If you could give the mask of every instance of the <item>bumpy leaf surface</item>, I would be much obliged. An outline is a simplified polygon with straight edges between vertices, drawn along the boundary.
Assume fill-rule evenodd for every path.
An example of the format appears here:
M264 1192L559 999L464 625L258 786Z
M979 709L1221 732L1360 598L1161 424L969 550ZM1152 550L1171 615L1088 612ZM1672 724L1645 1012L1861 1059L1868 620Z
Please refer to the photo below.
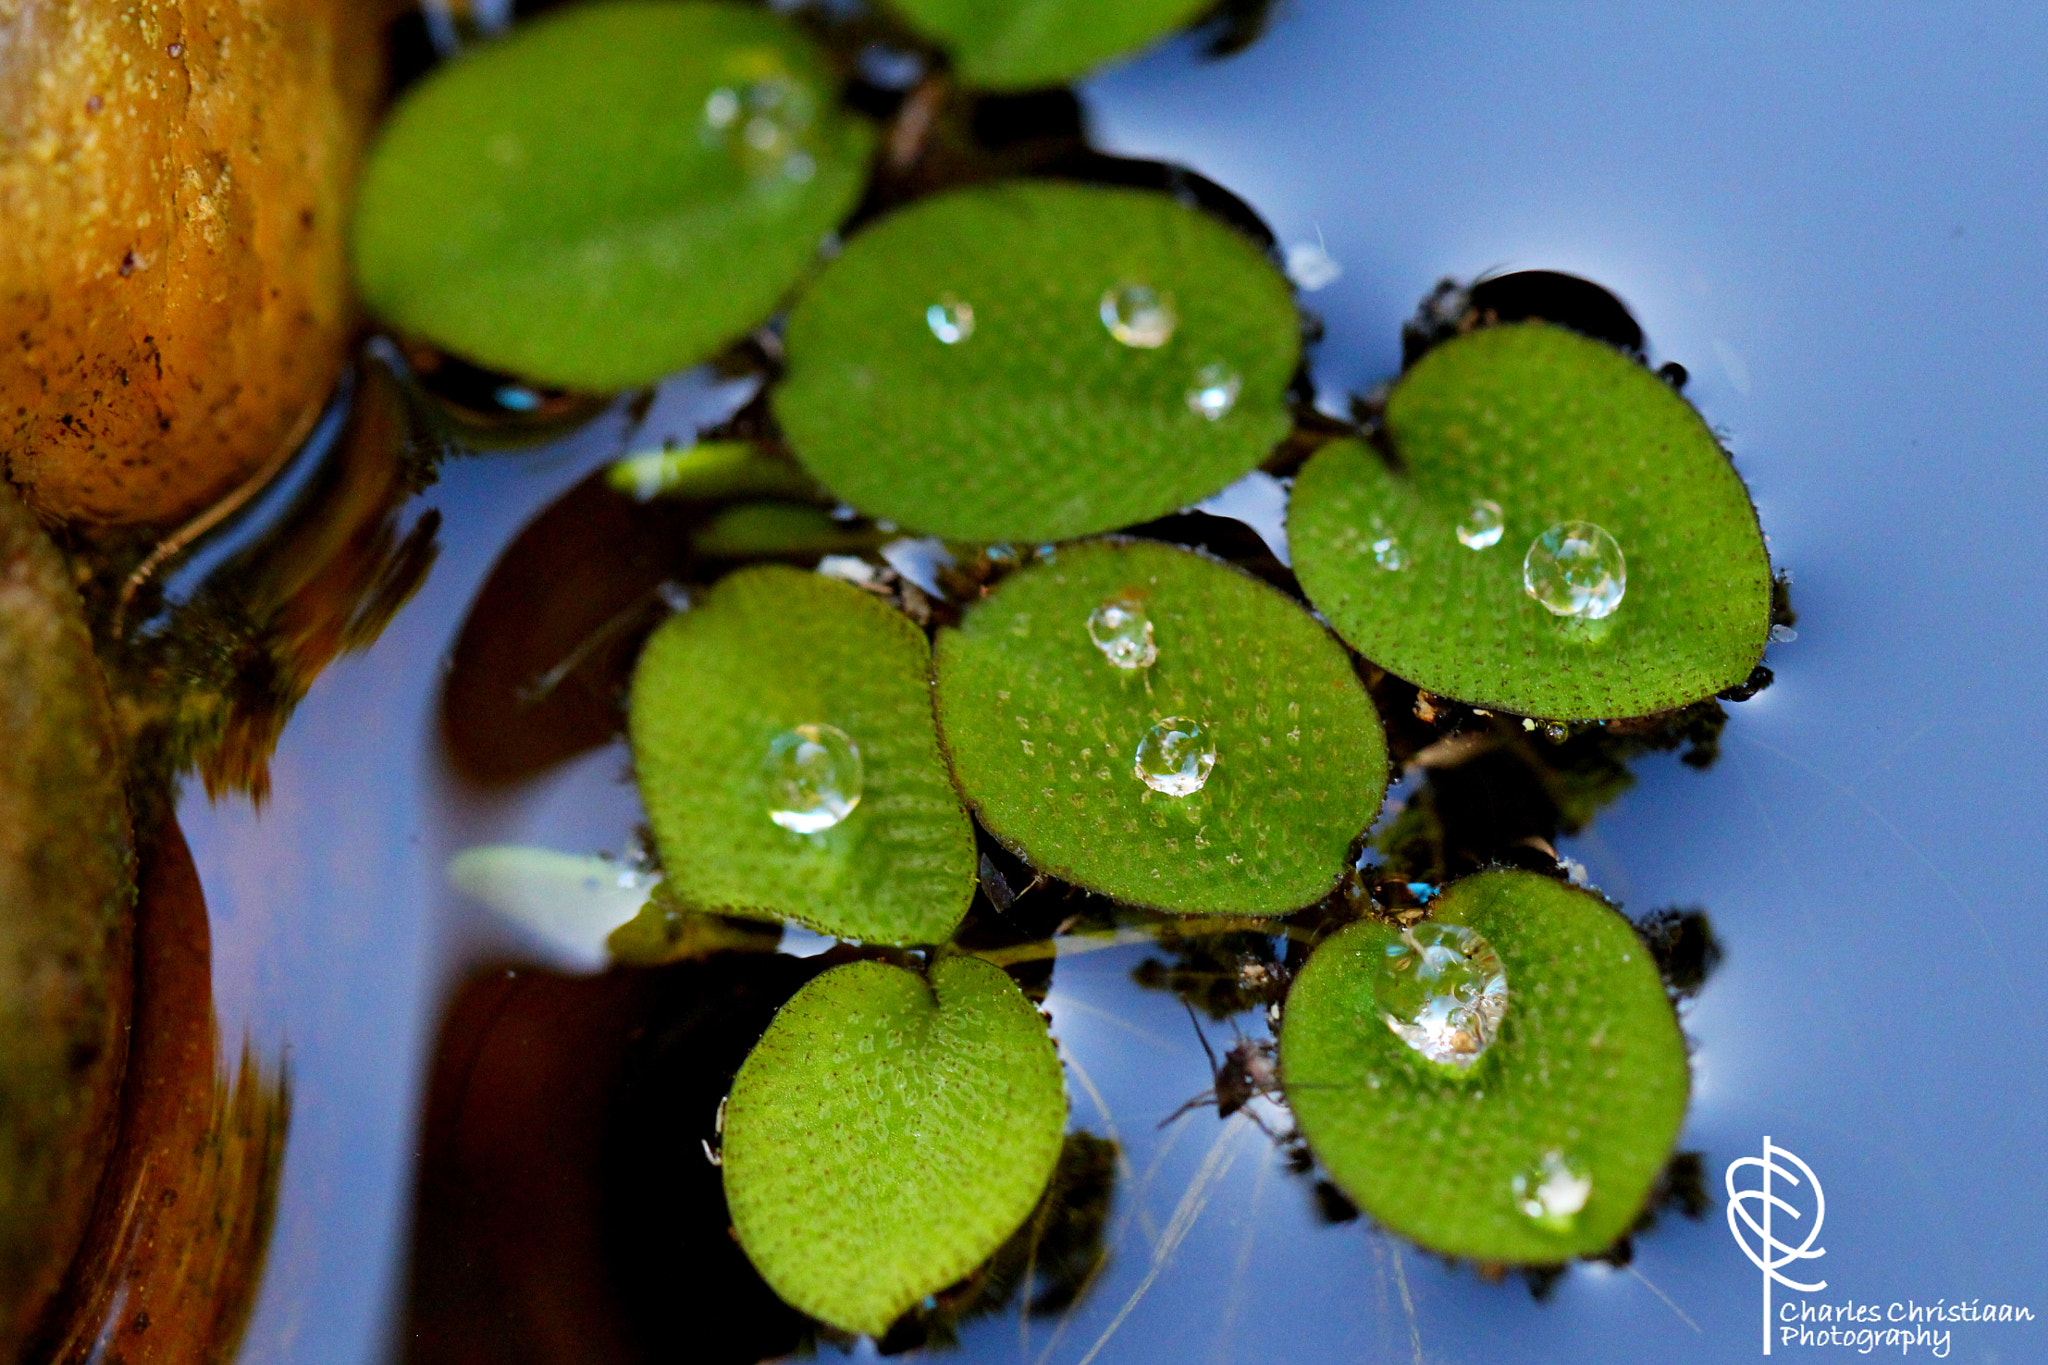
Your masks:
M933 966L929 982L906 970L868 961L837 967L815 979L784 1007L738 1073L725 1111L723 1181L738 1240L769 1284L789 1303L837 1327L880 1336L905 1309L965 1275L1000 1246L1034 1207L1059 1158L1066 1108L1058 1059L1043 1021L1016 985L997 968L973 958L945 957Z
M1283 394L1299 353L1298 324L1289 286L1255 246L1229 228L1160 194L1051 182L1013 182L941 195L899 211L857 236L805 294L790 317L788 377L775 394L775 410L800 460L825 484L867 513L930 534L970 541L1058 540L1148 520L1207 497L1255 466L1289 428ZM1153 300L1176 320L1158 345L1119 342L1103 319L1106 295L1125 290L1126 335L1158 341L1164 316L1130 301ZM1227 410L1208 418L1191 399L1207 387L1235 395Z
M1487 328L1442 345L1417 363L1390 395L1385 422L1400 470L1356 442L1333 443L1309 462L1294 487L1288 527L1295 567L1305 591L1343 637L1376 663L1430 691L1479 705L1558 720L1631 717L1678 707L1743 682L1762 654L1769 628L1770 570L1757 519L1742 481L1699 414L1656 376L1609 347L1544 323ZM1613 535L1624 556L1627 586L1618 610L1598 623L1556 617L1524 591L1524 555L1546 528L1568 521L1590 521ZM1499 504L1505 524L1497 544L1475 550L1461 543L1456 530L1480 499ZM1398 569L1383 568L1388 537L1397 547Z
M967 911L977 865L970 819L959 804L936 741L925 636L905 618L859 588L793 569L763 565L723 579L695 608L669 620L651 637L636 668L631 697L631 734L640 788L672 898L687 909L794 920L836 936L888 943L942 943ZM817 833L798 833L775 823L769 749L778 734L812 724L831 725L849 736L859 752L864 779L858 804L838 823Z
M1292 600L1246 573L1194 553L1144 541L1104 541L1062 548L1053 560L1016 572L941 637L938 652L939 708L944 741L960 785L990 831L1048 872L1124 901L1184 913L1278 914L1325 895L1343 872L1350 845L1379 808L1386 776L1384 735L1376 713L1340 645ZM1191 796L1152 791L1136 774L1136 751L1148 728L1169 716L1197 721L1212 739L1217 757L1205 784ZM1090 614L1109 601L1133 604L1151 620L1158 658L1147 670L1114 668L1089 636Z
M521 25L508 37L439 69L403 98L388 120L363 177L353 246L362 296L386 320L482 364L560 386L603 392L643 383L706 358L767 316L814 259L819 241L849 211L861 192L873 133L835 105L837 83L823 55L794 26L761 8L694 0L599 0Z
M1320 945L1289 995L1281 1044L1282 1082L1302 1132L1333 1180L1382 1225L1434 1251L1492 1262L1551 1264L1602 1250L1629 1229L1670 1153L1684 1116L1690 1082L1685 1046L1654 964L1632 927L1597 897L1535 874L1493 871L1456 883L1432 907L1432 920L1465 925L1491 942L1505 968L1509 1001L1496 1042L1463 1074L1424 1059L1387 1026L1378 992L1388 948L1400 945L1399 930L1373 920L1355 924ZM1539 1172L1551 1152L1592 1181L1584 1206L1565 1228L1548 1228L1518 1209L1514 1178Z

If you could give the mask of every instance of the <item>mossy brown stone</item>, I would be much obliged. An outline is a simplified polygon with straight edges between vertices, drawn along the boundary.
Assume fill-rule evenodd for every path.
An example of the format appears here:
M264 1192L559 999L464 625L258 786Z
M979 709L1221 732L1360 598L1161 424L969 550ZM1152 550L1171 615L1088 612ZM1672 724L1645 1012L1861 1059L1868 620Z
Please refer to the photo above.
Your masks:
M118 751L105 690L66 565L15 495L0 488L0 981L0 1361L13 1360L55 1291L81 1236L113 1138L132 993L132 887L130 830Z

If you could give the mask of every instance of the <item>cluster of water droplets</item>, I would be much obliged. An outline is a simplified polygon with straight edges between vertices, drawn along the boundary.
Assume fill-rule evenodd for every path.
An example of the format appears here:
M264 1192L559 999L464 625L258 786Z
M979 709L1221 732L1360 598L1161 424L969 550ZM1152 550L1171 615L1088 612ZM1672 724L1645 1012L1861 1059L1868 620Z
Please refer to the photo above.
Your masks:
M1592 1193L1592 1178L1582 1165L1558 1150L1549 1150L1528 1169L1511 1177L1511 1190L1516 1208L1529 1220L1550 1231L1561 1233L1570 1230Z
M1384 571L1397 572L1405 568L1408 562L1406 550L1394 532L1381 519L1374 517L1370 523L1368 547L1377 566Z
M802 82L780 73L743 83L717 87L707 96L703 111L703 131L707 141L724 145L752 178L808 182L816 173L817 161L811 147L819 110L815 94Z
M864 789L864 769L859 749L849 735L831 724L806 723L778 733L769 742L764 764L768 781L769 817L779 827L801 834L818 834L842 822L859 805Z
M1087 626L1090 639L1111 665L1119 670L1134 671L1151 667L1158 657L1153 625L1140 604L1128 598L1114 598L1101 604L1089 616Z
M1526 594L1556 616L1582 621L1597 621L1612 615L1618 609L1626 590L1626 562L1619 544L1609 532L1588 521L1568 521L1552 526L1533 540L1524 558L1523 579Z
M1199 791L1206 783L1218 757L1213 740L1202 723L1183 717L1167 717L1153 724L1141 738L1134 756L1134 774L1151 790L1172 797L1187 797Z
M1137 349L1156 349L1166 344L1173 336L1178 324L1178 316L1171 296L1144 284L1125 282L1104 291L1098 304L1100 321L1116 341Z
M1495 1041L1509 1001L1505 969L1494 947L1476 931L1461 925L1427 922L1402 930L1400 938L1387 946L1374 992L1385 1022L1400 1039L1428 1060L1464 1071Z

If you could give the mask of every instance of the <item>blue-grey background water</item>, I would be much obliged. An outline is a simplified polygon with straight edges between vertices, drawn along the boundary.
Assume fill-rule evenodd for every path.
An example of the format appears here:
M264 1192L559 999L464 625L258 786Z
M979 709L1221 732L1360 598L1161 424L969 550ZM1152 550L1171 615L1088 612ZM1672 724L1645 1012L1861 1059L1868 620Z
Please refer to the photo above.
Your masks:
M2048 544L2043 339L2048 333L2048 16L2033 6L1522 5L1281 0L1271 32L1241 57L1210 64L1191 40L1170 44L1084 87L1095 138L1110 151L1183 162L1246 197L1287 243L1322 242L1344 274L1305 300L1327 323L1314 373L1331 402L1395 371L1399 324L1438 277L1537 266L1584 274L1621 294L1736 454L1780 564L1795 570L1799 640L1771 649L1777 685L1733 711L1720 764L1703 774L1662 758L1567 851L1632 912L1692 903L1710 910L1729 957L1689 1016L1698 1085L1682 1145L1704 1151L1718 1206L1698 1224L1673 1218L1639 1241L1633 1269L1575 1268L1543 1304L1351 1224L1324 1226L1257 1130L1201 1115L1153 1127L1208 1079L1178 1003L1127 985L1136 949L1063 962L1049 1002L1061 1040L1101 1098L1075 1091L1075 1123L1122 1138L1133 1169L1118 1197L1109 1270L1068 1320L970 1326L963 1360L1144 1361L1720 1361L1758 1353L1760 1275L1731 1242L1717 1198L1722 1167L1772 1137L1809 1162L1826 1187L1825 1257L1788 1272L1828 1281L1827 1301L1986 1300L2048 1308L2048 1187L2041 1158L2048 938L2042 920ZM432 740L440 663L491 560L517 526L625 439L616 414L549 452L455 462L425 499L446 515L442 560L382 641L322 676L283 739L268 807L188 796L182 813L209 893L224 1030L290 1056L297 1103L274 1252L243 1358L355 1364L394 1353L422 1075L445 985L494 944L439 879L447 852L485 837L616 849L636 817L616 747L489 805L453 796ZM2048 1328L1957 1325L1951 1360L2048 1359Z

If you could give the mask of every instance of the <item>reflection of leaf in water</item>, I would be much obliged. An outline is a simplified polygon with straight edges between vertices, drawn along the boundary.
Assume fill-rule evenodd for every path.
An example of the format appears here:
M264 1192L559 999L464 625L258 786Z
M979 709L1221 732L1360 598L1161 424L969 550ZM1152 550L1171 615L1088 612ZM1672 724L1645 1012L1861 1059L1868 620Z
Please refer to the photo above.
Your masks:
M836 1326L878 1336L915 1303L969 1273L1007 1240L1038 1204L1060 1153L1067 1107L1057 1058L1043 1020L1007 975L975 958L940 957L926 978L882 963L856 962L825 972L783 1007L734 1080L725 1116L722 1174L736 1236L762 1275L786 1301Z

